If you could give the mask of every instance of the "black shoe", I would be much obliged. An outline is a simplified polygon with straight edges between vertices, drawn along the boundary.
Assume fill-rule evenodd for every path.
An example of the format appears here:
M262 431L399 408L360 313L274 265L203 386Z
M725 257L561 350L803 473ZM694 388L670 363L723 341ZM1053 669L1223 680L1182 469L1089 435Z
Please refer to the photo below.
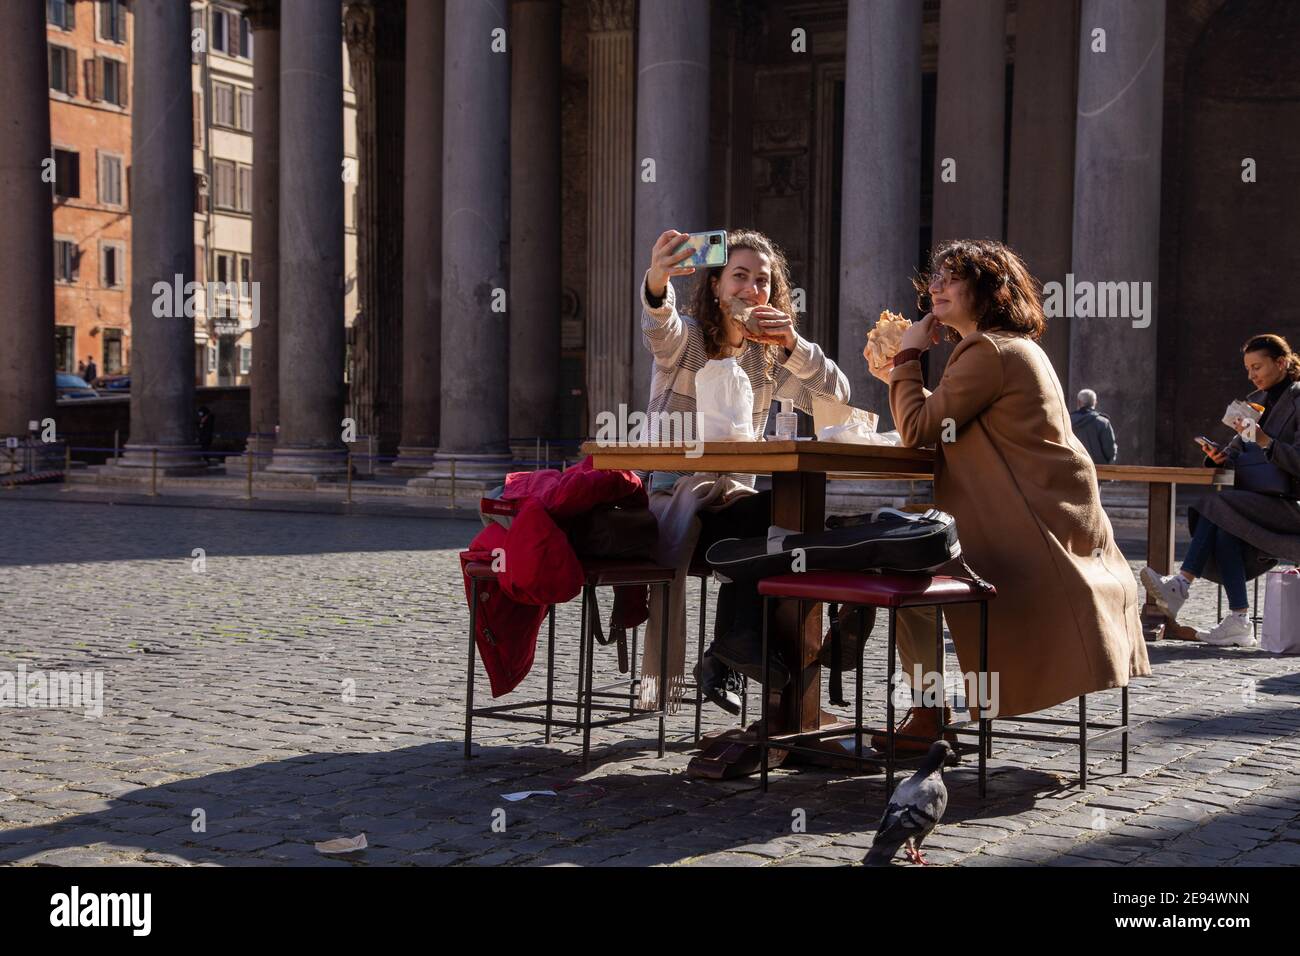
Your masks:
M730 714L737 715L741 712L741 699L740 694L741 676L710 654L706 654L695 667L693 674L699 692L701 696Z
M723 663L752 680L762 683L761 636L758 631L743 626L731 630L713 643L713 654ZM769 655L770 690L781 690L790 680L789 671L776 653L772 651Z

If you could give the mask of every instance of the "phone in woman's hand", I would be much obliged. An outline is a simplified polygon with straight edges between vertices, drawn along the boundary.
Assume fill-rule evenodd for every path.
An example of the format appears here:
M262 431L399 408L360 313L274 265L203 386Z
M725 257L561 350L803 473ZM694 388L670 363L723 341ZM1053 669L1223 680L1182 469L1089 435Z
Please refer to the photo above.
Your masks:
M1222 452L1222 447L1212 440L1204 436L1197 436L1195 440L1207 453L1211 452Z

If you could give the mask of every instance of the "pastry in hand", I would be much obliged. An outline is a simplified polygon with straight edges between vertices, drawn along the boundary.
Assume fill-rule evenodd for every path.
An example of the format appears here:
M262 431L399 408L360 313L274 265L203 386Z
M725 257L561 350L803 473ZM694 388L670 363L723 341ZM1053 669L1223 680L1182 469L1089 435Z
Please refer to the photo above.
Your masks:
M864 356L872 367L878 368L891 361L900 349L901 341L904 331L912 325L910 321L899 315L886 310L881 312L875 327L869 331Z
M757 307L737 297L733 297L728 300L728 312L729 316L744 327L748 337L761 341L769 341L770 331L760 326L760 318L752 313Z

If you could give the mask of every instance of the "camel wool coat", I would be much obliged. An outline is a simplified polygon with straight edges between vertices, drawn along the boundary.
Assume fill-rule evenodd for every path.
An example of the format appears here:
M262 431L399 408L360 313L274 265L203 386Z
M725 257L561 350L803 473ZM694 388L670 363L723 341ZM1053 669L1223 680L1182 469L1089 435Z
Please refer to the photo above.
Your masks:
M1116 544L1110 520L1102 509L1094 464L1073 431L1060 383L1045 352L1027 337L1001 332L977 332L965 337L954 349L935 392L924 389L920 361L905 362L890 374L890 406L905 446L936 445L934 492L936 505L954 516L964 555L974 570L997 587L997 596L989 602L989 668L998 674L996 716L1028 714L1097 690L1126 686L1130 677L1151 674L1140 624L1136 577ZM978 670L978 610L975 604L944 609L964 673Z

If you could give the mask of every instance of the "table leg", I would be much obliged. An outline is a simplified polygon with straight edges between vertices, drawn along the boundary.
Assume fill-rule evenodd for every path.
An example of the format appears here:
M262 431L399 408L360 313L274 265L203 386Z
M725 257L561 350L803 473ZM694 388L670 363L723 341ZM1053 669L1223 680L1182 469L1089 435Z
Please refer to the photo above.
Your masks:
M1148 508L1147 563L1163 575L1171 573L1173 568L1176 522L1176 505L1175 484L1152 481L1148 486L1149 496ZM1148 640L1158 640L1166 620L1165 615L1147 599L1142 609L1141 616L1144 637Z

